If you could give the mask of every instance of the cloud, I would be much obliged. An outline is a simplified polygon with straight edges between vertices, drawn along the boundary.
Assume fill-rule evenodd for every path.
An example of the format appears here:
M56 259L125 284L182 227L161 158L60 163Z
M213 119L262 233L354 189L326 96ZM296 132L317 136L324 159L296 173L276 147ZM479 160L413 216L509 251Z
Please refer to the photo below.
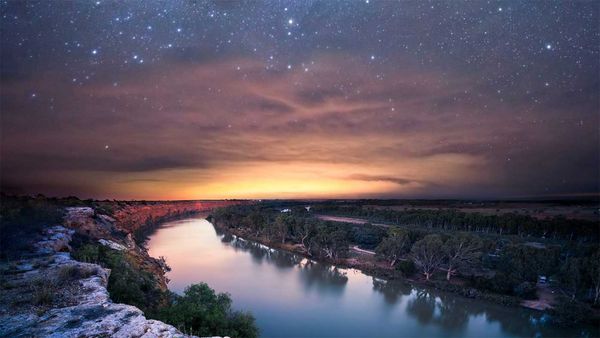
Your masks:
M406 185L414 183L420 183L414 180L404 178L389 176L366 175L364 174L354 174L347 177L351 180L368 181L366 182L375 181L390 182L395 184L402 185Z
M573 124L589 138L580 138L560 125L525 123L545 117L547 107L530 108L525 101L489 104L494 92L491 88L479 87L477 80L468 75L405 67L386 71L386 77L375 78L367 65L341 54L315 55L309 73L301 69L265 72L263 62L247 56L230 57L224 60L207 58L195 63L167 57L162 66L135 72L126 72L115 78L99 77L82 86L74 86L71 81L51 73L42 73L35 79L37 99L30 99L31 79L14 80L2 83L2 183L13 185L31 181L29 185L55 191L68 173L74 173L90 191L110 194L109 187L123 196L148 197L135 195L140 192L155 194L166 189L171 197L189 198L236 197L236 193L248 197L276 196L277 191L311 197L302 184L309 181L315 194L326 195L319 187L329 187L331 196L438 194L447 194L458 188L473 195L496 194L506 195L542 189L550 180L562 179L568 173L578 171L568 153L589 155L588 168L598 157L597 131L592 127L599 117L588 118L583 125ZM598 178L587 171L576 182L564 184L564 191L597 186ZM565 152L551 152L561 142L570 146ZM303 168L287 177L279 172ZM268 184L283 185L280 190L270 189ZM477 87L478 96L467 94ZM347 188L340 180L353 181Z

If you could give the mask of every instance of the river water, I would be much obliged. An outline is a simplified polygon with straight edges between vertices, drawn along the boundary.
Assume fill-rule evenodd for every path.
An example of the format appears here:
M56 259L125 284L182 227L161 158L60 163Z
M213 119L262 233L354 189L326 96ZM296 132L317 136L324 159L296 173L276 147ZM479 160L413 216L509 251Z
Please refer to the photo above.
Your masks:
M219 292L226 292L231 295L235 309L252 311L263 337L545 337L586 336L590 333L582 329L560 330L546 326L538 313L518 308L503 307L495 304L468 299L451 294L418 288L405 283L379 280L353 269L340 269L327 265L309 261L300 256L283 251L271 249L263 245L220 233L205 218L192 218L164 223L150 238L148 244L149 254L154 257L164 256L172 269L167 275L170 280L169 287L173 292L182 293L186 286L193 283L204 282Z

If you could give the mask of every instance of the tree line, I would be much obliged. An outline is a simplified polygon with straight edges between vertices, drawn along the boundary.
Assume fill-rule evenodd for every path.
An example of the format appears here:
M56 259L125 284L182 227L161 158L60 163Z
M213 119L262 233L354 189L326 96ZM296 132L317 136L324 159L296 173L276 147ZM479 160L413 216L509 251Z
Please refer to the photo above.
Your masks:
M312 207L313 212L334 215L364 218L372 222L387 223L395 225L414 226L454 231L463 231L487 233L493 233L501 235L516 235L520 237L529 237L574 240L597 243L600 239L600 223L591 221L570 219L562 217L556 217L548 219L537 219L530 216L511 213L496 215L485 215L475 212L464 212L452 209L442 209L438 210L426 209L415 209L401 210L383 209L359 205L318 204Z
M281 244L294 245L313 258L334 261L347 257L351 245L375 251L377 258L395 270L407 276L417 273L426 281L441 279L451 283L457 275L461 277L464 288L474 288L481 291L522 298L535 298L538 279L543 275L559 292L559 297L573 303L600 306L600 250L597 242L587 242L577 233L578 240L568 240L569 236L538 241L513 235L510 231L492 233L472 231L476 228L494 228L494 222L509 219L513 221L520 218L497 216L461 215L463 222L453 221L451 216L461 214L454 211L408 211L405 219L419 219L406 225L385 228L368 224L361 225L322 221L313 216L313 212L323 212L319 205L312 207L310 213L303 206L291 206L289 212L281 212L283 208L264 203L255 205L234 206L218 209L212 215L215 222L222 226L244 230L250 236ZM433 226L433 219L449 219L446 224L462 224L462 226ZM365 217L364 210L343 213L344 215ZM485 219L488 223L482 226L473 224L478 219ZM527 226L509 226L505 229L528 229ZM543 225L553 223L538 222Z

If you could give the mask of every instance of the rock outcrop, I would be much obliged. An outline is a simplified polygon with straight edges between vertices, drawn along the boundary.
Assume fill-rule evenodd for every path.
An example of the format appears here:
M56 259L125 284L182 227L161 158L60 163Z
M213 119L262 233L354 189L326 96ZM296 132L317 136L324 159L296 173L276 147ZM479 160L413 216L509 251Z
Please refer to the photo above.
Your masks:
M174 327L159 321L147 319L140 309L133 306L113 303L108 296L107 285L110 271L98 265L74 261L70 255L70 242L75 230L60 226L54 226L46 229L43 239L35 245L35 252L19 262L0 264L3 273L2 286L0 290L0 336L15 337L45 336L52 337L108 336L119 337L188 337ZM70 208L65 224L82 226L78 230L94 232L100 235L109 231L104 227L92 228L94 211L90 208ZM127 243L121 244L105 238L101 243L117 250L128 250ZM110 219L103 218L107 223L111 223Z

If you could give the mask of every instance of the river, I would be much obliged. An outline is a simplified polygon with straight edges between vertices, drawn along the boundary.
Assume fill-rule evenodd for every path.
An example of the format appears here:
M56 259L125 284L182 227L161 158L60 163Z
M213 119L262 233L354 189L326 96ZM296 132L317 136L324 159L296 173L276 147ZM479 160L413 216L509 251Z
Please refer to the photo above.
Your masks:
M560 330L544 325L539 313L519 308L505 307L437 291L427 290L404 283L379 280L354 269L340 269L324 264L309 261L300 256L228 235L220 234L207 219L198 217L164 223L151 237L147 245L152 257L164 256L172 269L167 275L170 280L169 287L173 292L182 293L186 286L193 283L204 282L219 292L226 292L231 295L235 309L252 311L263 337L524 337L585 336L587 332L582 329Z

